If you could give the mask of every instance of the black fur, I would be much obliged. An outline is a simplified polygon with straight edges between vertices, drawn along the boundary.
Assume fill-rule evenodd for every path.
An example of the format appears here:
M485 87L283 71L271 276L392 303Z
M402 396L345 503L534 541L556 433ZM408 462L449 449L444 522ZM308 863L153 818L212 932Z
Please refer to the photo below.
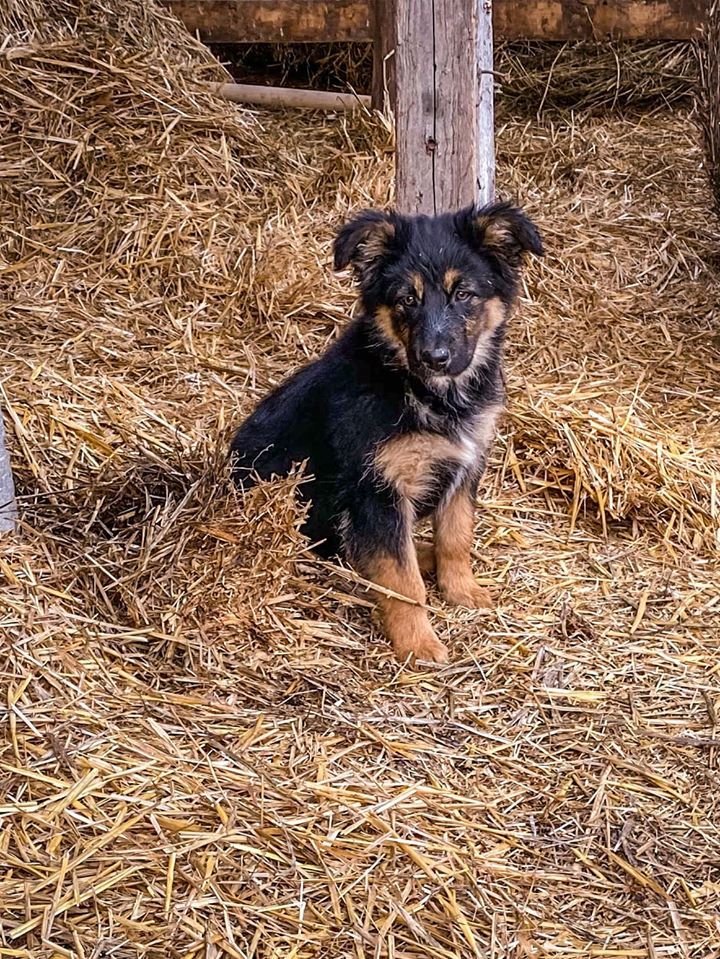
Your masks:
M340 230L335 243L335 267L353 266L360 284L362 311L323 356L298 371L266 398L238 431L232 443L235 481L246 488L259 478L287 475L293 464L305 462L309 480L301 485L302 495L311 501L305 532L323 555L340 553L362 570L364 559L382 550L400 558L406 529L397 491L379 475L373 464L374 453L387 439L414 432L436 433L449 439L459 439L469 418L503 400L501 361L505 322L500 323L487 338L479 362L474 360L470 317L492 298L509 307L515 297L522 251L543 252L539 234L525 214L505 203L477 210L473 208L433 218L413 218L375 211L364 212ZM438 466L433 485L424 502L414 504L416 517L429 514L455 479L456 468L450 463ZM449 352L448 366L441 372L426 366L422 357L439 352ZM456 271L465 289L448 294L444 288L448 271ZM464 482L476 484L484 464L481 457ZM422 287L422 299L410 292L412 281Z

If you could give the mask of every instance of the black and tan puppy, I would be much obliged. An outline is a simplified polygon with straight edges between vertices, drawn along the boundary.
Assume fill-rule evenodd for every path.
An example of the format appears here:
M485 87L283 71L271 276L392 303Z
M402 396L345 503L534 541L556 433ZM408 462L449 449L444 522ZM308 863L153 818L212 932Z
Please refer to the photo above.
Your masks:
M335 242L335 269L354 267L361 291L362 312L323 356L288 379L261 403L235 436L232 446L235 478L245 488L258 477L287 474L293 464L305 462L311 479L300 488L311 502L305 532L324 555L340 553L366 578L385 588L378 596L386 632L397 656L444 662L448 653L428 621L421 570L435 568L440 589L449 603L469 607L489 606L491 597L473 579L470 560L476 492L504 399L501 370L502 347L508 315L515 298L523 252L543 253L539 233L525 214L505 202L428 219L369 210L341 228ZM414 521L434 515L434 547L418 555L412 537Z

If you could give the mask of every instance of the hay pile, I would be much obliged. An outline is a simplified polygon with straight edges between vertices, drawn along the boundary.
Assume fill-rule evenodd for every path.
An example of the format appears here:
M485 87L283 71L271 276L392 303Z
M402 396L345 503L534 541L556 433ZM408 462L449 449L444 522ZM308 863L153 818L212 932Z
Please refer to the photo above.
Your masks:
M500 96L515 109L566 110L571 108L600 111L622 107L653 107L690 100L697 74L689 43L634 41L608 43L590 42L566 43L537 41L507 42L498 45L496 60L497 77Z
M608 108L649 106L690 101L696 88L697 66L690 43L646 41L604 43L535 41L502 41L495 46L495 72L498 91L502 101L517 110L564 110L571 108L600 111ZM269 82L282 85L371 93L372 45L365 43L336 44L289 44L213 45L213 52L241 82Z
M3 958L268 957L709 957L718 954L720 626L717 586L720 360L712 319L717 293L717 239L708 223L709 198L692 127L683 111L596 118L568 114L532 121L501 108L499 183L527 204L545 232L549 256L532 269L512 335L509 420L485 484L477 534L478 569L499 597L491 616L445 609L433 592L437 624L455 659L447 669L412 671L395 665L374 626L366 594L346 575L306 554L290 492L297 478L255 491L244 516L226 479L222 455L230 428L267 387L331 339L353 302L347 283L328 272L331 230L351 208L388 200L392 173L387 133L363 118L251 114L214 102L202 86L219 68L170 18L140 0L114 4L5 0L1 8L0 381L23 518L22 537L0 544L0 671L4 690L0 785L0 954Z

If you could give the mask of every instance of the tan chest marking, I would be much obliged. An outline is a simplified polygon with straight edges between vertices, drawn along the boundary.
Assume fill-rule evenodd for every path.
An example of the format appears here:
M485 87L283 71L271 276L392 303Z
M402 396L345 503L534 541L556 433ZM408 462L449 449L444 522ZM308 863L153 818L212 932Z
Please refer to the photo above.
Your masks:
M485 455L492 444L495 436L498 421L503 412L504 408L502 404L497 404L486 409L474 419L468 432L471 441L475 447L479 456Z
M407 499L418 502L424 499L431 491L437 464L456 460L459 469L469 467L477 458L477 449L472 441L465 439L458 443L438 435L427 433L413 433L389 440L378 449L375 458L376 467L385 480Z

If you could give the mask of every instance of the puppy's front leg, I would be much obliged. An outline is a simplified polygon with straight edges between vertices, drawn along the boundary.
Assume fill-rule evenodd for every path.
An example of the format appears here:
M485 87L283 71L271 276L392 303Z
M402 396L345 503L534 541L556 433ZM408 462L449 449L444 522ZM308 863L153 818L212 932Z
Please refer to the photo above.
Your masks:
M470 559L474 532L474 506L476 483L467 483L460 487L438 510L435 517L435 554L438 584L446 600L454 605L470 608L488 608L493 605L489 592L478 584L473 576Z
M398 659L404 660L409 656L422 660L444 663L448 661L448 652L446 647L437 637L429 622L426 610L420 606L380 593L378 599L385 630ZM372 558L368 566L369 578L378 585L418 603L425 603L425 587L423 583L414 550L410 547L401 558L381 553Z
M383 592L375 591L385 632L398 659L404 661L409 656L422 660L443 663L448 661L448 649L436 636L424 607L426 594L412 537L411 516L398 501L384 503L358 498L353 509L354 519L346 531L345 540L348 558L363 576L384 589L407 598L409 602Z

